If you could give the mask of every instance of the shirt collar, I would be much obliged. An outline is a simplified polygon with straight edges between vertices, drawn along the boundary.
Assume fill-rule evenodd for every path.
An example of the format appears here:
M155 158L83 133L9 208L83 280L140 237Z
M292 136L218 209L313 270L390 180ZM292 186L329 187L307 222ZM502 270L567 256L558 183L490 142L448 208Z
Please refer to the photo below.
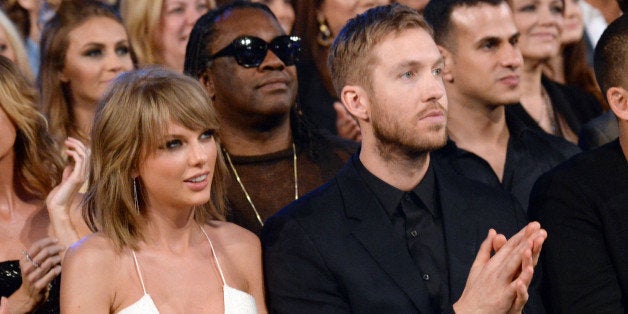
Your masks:
M390 217L397 213L399 205L406 192L402 191L391 185L385 182L366 169L359 159L358 154L355 154L352 161L359 174L389 216ZM434 217L438 217L437 203L436 198L436 178L433 169L432 163L430 163L424 177L419 184L407 193L412 193L421 200L428 210Z

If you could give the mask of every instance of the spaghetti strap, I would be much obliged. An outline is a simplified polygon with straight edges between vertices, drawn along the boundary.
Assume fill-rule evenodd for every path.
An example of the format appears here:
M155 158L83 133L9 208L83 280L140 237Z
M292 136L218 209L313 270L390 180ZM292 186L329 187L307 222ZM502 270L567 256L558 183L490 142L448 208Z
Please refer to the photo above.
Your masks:
M134 250L131 250L132 255L134 260L135 265L140 281L143 291L145 295L147 294L143 280L142 275Z
M210 245L213 256L220 274L221 278L222 278L223 286L227 285L226 284L225 278L218 259L214 248L212 243L209 237L205 231L202 226L199 225L199 227L207 239Z

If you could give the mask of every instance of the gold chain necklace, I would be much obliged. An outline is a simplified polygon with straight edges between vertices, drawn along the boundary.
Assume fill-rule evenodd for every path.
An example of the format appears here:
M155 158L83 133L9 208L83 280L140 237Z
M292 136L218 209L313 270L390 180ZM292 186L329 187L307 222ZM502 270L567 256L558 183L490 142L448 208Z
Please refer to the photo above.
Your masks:
M265 226L262 219L250 196L242 182L238 173L234 165L233 164L229 154L223 146L223 151L231 169L245 196L250 205L254 212L257 219L262 227ZM292 144L293 157L294 189L295 194L294 195L296 201L298 198L298 182L297 161L297 157L296 150L294 142Z

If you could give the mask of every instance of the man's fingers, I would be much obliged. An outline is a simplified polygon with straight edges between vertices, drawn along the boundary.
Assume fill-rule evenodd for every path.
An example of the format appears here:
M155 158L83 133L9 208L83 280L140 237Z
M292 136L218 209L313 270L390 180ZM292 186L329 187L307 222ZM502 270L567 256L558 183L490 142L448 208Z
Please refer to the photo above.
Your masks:
M533 240L532 251L532 256L535 267L537 265L541 250L542 250L542 246L548 235L547 234L546 230L542 229L541 230L538 236Z
M506 237L502 234L498 234L494 239L492 244L494 253L495 252L497 252L506 244L507 240Z
M494 229L490 229L487 236L481 245L472 266L472 270L478 267L482 267L488 262L491 257L492 250L493 244L493 239L498 235Z
M513 282L516 295L515 299L509 313L521 313L529 297L528 290L528 286L518 280L514 281L516 282Z

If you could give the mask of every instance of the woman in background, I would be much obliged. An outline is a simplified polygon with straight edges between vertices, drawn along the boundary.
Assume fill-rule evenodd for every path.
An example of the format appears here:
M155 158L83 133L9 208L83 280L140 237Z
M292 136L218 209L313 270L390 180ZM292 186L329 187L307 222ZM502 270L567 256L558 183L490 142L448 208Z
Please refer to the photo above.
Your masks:
M218 121L210 100L202 85L192 78L168 70L150 68L122 74L102 99L95 120L92 138L93 162L90 170L89 189L87 196L87 219L93 229L98 231L70 249L63 266L64 275L61 296L62 313L80 313L88 309L93 313L159 313L265 313L260 242L254 234L238 226L224 221L224 179L226 170L216 135Z
M59 313L58 276L61 270L60 264L66 248L89 232L81 216L78 191L85 181L89 152L79 141L71 138L65 142L65 153L73 162L64 169L58 150L48 132L45 118L35 108L36 92L30 83L10 60L0 56L0 174L0 278L0 295L9 299L10 313Z
M530 127L564 138L574 143L578 141L577 135L583 124L602 113L602 107L593 96L576 88L560 84L543 76L543 69L548 60L558 55L561 43L560 41L563 30L564 16L564 0L509 0L515 21L520 33L518 45L521 50L524 61L521 77L522 96L518 105L507 106L507 113L515 115Z
M269 7L269 8L276 17L283 29L286 34L290 34L292 30L295 20L295 15L294 8L292 2L294 0L253 0L253 2L257 2L262 3Z
M565 0L564 26L561 38L561 45L559 54L551 58L544 69L544 74L556 82L577 87L595 96L598 101L606 109L608 109L597 84L595 78L593 71L587 62L586 55L586 44L584 34L584 27L582 11L579 5L580 0Z
M15 63L26 78L32 82L34 79L26 51L26 49L16 28L8 17L0 9L0 55L1 55L9 59Z
M14 24L19 32L21 40L25 45L31 72L35 77L38 73L40 58L40 33L39 17L43 4L49 0L32 0L28 1L20 0L6 0L4 4L4 9L8 16Z
M139 66L158 64L182 73L184 64L186 47L189 35L197 19L210 9L216 6L214 0L120 0L120 10L126 27L129 31L130 39L138 58Z
M301 37L303 41L303 58L297 65L299 86L299 104L306 118L317 126L347 139L360 140L360 133L358 125L339 102L331 81L331 74L327 65L329 47L340 30L349 19L375 6L387 4L390 0L358 0L354 1L334 0L303 0L296 3L296 21L293 33Z
M134 68L134 57L128 36L120 18L111 7L98 1L86 0L66 0L61 3L55 15L45 26L42 37L42 53L40 75L38 79L42 108L49 120L51 132L56 141L61 142L69 136L75 137L84 143L88 143L97 102L111 81L119 74Z

